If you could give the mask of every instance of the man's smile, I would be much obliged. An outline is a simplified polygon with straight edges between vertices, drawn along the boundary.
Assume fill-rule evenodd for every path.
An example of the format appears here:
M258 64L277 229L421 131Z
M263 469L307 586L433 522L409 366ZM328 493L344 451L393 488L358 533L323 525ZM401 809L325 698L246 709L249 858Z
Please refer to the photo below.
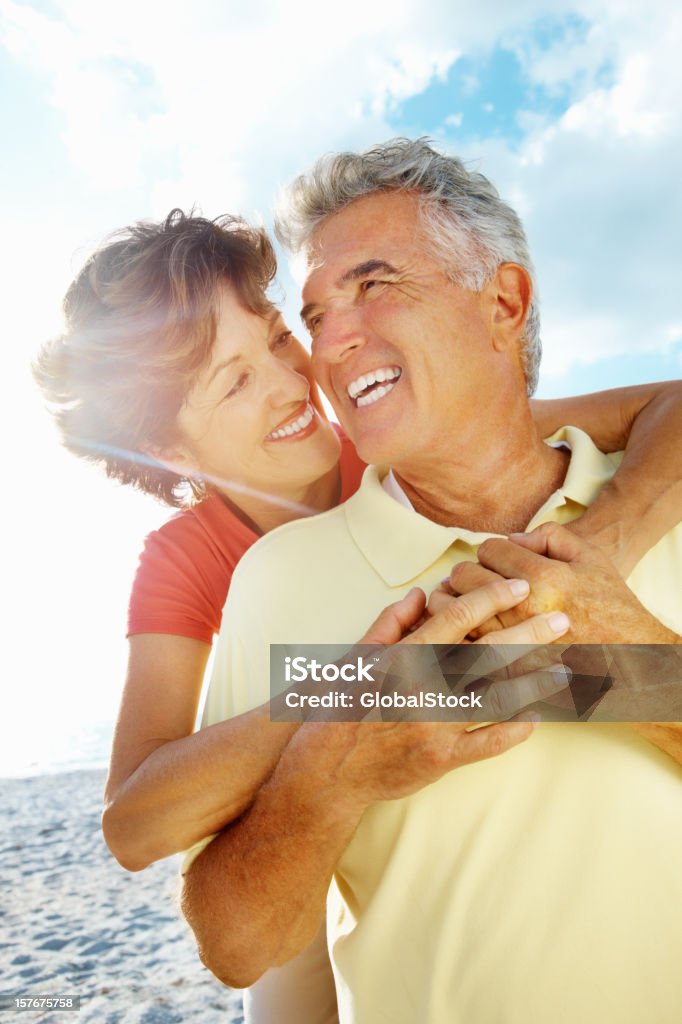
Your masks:
M384 366L359 376L348 384L346 390L348 395L358 408L372 404L377 402L392 390L396 382L402 374L402 370L396 366Z

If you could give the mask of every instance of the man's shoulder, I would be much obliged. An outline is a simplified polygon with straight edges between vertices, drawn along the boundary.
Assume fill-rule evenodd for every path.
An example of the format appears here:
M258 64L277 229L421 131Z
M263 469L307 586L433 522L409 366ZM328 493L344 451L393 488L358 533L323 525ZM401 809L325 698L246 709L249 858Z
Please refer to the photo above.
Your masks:
M238 673L251 686L256 685L267 659L268 645L275 643L297 643L330 642L341 613L352 598L352 583L358 578L358 563L361 558L347 528L343 505L307 520L298 520L277 529L259 540L246 554L235 571L229 592L216 652L214 678L225 672L225 665L231 666L230 673L238 663ZM245 691L234 706L243 710L254 703ZM262 701L268 697L259 690Z
M240 585L240 581L255 573L280 571L292 565L309 569L311 563L302 560L313 558L317 553L328 550L330 545L337 545L347 532L344 506L339 506L326 512L290 522L264 535L245 554L233 575L233 585Z

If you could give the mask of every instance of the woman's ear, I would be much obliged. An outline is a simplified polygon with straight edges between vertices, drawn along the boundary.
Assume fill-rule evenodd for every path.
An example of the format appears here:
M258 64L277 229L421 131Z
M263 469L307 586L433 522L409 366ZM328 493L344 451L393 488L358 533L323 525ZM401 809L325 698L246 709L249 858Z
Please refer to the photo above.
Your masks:
M532 298L533 288L530 276L526 269L515 263L504 263L499 266L491 283L494 290L494 305L492 329L493 333L493 344L498 351L502 351L518 344L523 337L526 321Z
M141 446L142 453L178 476L187 477L198 474L198 468L190 452L181 444L160 447L150 444Z

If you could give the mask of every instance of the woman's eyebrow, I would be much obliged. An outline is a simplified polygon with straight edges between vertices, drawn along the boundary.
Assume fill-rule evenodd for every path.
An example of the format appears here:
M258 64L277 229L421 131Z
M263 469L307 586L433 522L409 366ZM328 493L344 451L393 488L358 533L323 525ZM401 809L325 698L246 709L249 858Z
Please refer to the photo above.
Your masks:
M268 319L268 336L271 337L282 331L287 329L287 326L282 314L278 309L273 316Z
M241 358L241 354L237 354L217 364L212 370L205 386L207 389L211 385L218 374L235 362Z

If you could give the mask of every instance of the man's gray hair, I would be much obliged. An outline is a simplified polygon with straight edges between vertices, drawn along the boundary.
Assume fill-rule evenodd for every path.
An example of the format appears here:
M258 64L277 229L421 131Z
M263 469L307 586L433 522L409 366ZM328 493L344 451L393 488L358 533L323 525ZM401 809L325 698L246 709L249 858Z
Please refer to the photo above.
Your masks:
M528 271L533 282L533 297L525 324L523 360L529 395L533 393L537 385L541 348L539 332L539 313L534 270L523 226L516 212L500 198L497 190L483 174L467 169L459 158L436 152L426 139L413 140L397 138L357 154L348 152L323 156L308 174L298 176L283 193L279 203L275 224L276 236L285 247L296 254L309 246L312 236L325 220L353 201L379 191L401 190L415 192L418 197L426 244L431 255L444 265L449 278L455 285L479 292L504 262L516 262Z

